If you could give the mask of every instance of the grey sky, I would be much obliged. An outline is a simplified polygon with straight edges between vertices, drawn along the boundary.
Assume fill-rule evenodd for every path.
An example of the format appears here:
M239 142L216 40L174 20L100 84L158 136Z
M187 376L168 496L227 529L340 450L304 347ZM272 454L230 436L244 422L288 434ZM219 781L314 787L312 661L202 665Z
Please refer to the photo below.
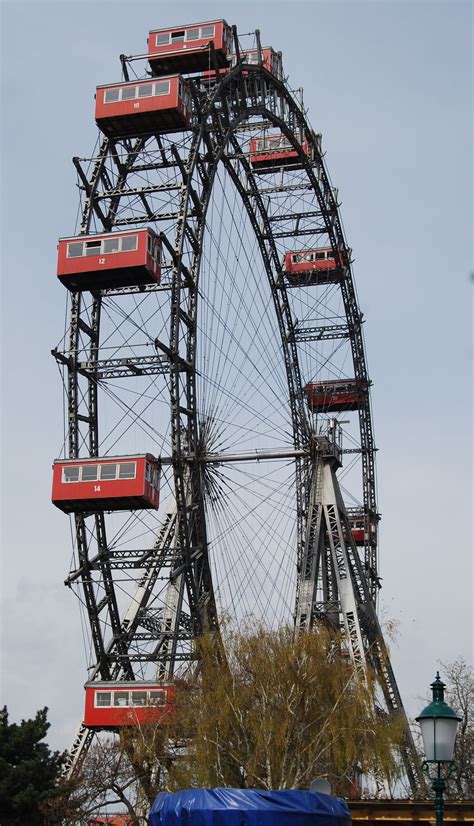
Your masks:
M365 331L376 431L381 527L382 617L399 621L399 636L392 649L393 664L409 713L418 711L417 699L434 675L437 660L472 655L471 442L470 246L472 225L470 172L472 147L471 110L472 23L470 2L240 2L213 3L21 2L3 2L2 131L3 198L2 297L3 426L2 455L2 701L16 720L49 705L52 745L68 747L82 713L85 660L77 602L63 585L72 552L67 520L50 505L50 465L62 446L62 397L59 374L49 353L64 331L65 291L55 282L56 238L74 233L78 201L72 155L91 156L97 135L93 117L94 86L120 78L119 53L143 54L150 28L224 17L245 33L260 27L263 44L281 51L292 88L302 86L312 125L322 133L330 175L339 190L346 233L354 252L358 296L367 322Z

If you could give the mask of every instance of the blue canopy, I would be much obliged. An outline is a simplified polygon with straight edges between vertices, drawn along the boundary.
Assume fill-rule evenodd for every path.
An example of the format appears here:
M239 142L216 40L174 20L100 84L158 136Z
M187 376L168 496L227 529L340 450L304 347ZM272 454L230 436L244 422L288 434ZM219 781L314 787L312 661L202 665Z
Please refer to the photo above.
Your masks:
M150 826L349 826L352 822L349 810L344 800L324 794L295 790L266 791L262 790L245 790L228 788L202 789L182 790L176 793L163 792L158 795L153 804L150 815Z

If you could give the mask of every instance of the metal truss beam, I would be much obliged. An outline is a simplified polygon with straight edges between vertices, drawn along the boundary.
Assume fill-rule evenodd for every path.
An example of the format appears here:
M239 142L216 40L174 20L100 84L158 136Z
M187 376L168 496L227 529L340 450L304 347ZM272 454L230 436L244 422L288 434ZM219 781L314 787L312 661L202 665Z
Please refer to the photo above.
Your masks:
M277 239L321 235L327 234L327 230L326 225L303 229L291 229L287 231L267 233L262 237L266 241Z
M269 216L269 223L289 222L297 222L314 218L320 218L324 217L323 213L319 210L315 211L295 212L284 214L278 214ZM287 190L285 189L282 188L282 192Z
M304 327L301 325L296 325L294 331L294 337L297 342L306 342L327 340L350 339L350 332L347 324L341 324L339 325L323 325L311 327Z
M146 214L136 215L132 217L124 218L117 218L114 223L115 227L142 225L148 223L157 223L161 221L166 222L179 220L180 215L180 211L160 212L154 212L150 210L150 212ZM192 213L190 217L196 217Z
M118 194L114 186L110 190L98 191L95 195L97 201L110 199L117 194L124 198L150 194L165 193L174 191L179 192L182 187L182 183L164 183L166 184L153 185L138 187L124 187Z
M310 627L322 619L328 620L345 633L352 661L357 672L363 677L368 664L375 670L385 701L387 714L400 718L404 724L404 737L401 752L408 779L412 788L417 788L421 781L420 766L397 684L362 564L352 536L349 515L359 515L364 509L356 507L346 511L336 476L337 461L320 450L320 456L313 465L308 512L305 550L300 571L297 594L296 628Z
M166 360L160 356L136 356L124 358L99 360L94 362L86 361L78 361L76 367L77 371L86 377L97 381L108 379L124 378L132 376L146 376L164 374L168 372L168 365Z

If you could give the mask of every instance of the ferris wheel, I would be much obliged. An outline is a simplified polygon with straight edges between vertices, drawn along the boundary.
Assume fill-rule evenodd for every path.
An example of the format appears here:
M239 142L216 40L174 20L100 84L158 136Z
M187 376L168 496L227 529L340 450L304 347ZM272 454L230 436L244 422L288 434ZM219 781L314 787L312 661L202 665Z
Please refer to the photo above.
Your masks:
M376 614L378 576L375 450L361 315L352 278L351 255L341 224L337 191L327 174L321 137L308 122L300 93L292 93L284 77L281 54L260 44L259 32L248 44L223 20L150 32L147 55L121 58L123 79L96 89L96 120L101 136L92 158L74 158L81 198L81 222L74 234L59 240L58 278L67 290L69 325L53 352L63 376L66 403L63 455L54 462L53 503L71 517L74 540L73 564L66 583L77 593L91 634L85 718L71 753L71 771L97 731L119 729L133 713L145 715L151 695L169 704L173 675L193 664L195 638L210 630L219 646L219 619L306 628L323 619L346 632L347 652L356 669L375 668L386 712L406 717ZM419 783L415 752L407 724L404 764L412 789Z

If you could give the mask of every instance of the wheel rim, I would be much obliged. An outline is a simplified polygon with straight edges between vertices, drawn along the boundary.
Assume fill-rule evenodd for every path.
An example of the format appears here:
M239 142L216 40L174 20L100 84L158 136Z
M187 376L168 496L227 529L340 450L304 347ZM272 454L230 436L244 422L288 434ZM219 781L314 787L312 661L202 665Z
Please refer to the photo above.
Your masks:
M180 657L191 656L192 637L217 623L210 560L214 568L219 610L269 618L272 548L277 532L283 556L273 586L282 598L274 613L274 622L291 621L298 559L303 539L308 460L312 430L319 428L307 411L302 390L304 382L337 376L367 376L357 306L348 269L343 284L293 289L284 275L284 253L288 250L290 217L298 206L302 247L345 245L334 199L322 161L314 167L300 151L296 132L317 144L297 104L281 84L257 66L244 76L238 66L207 99L196 90L196 105L205 107L199 131L178 141L161 137L156 146L146 139L118 142L104 141L89 178L81 231L88 232L101 216L100 230L147 224L160 210L171 217L154 225L169 237L170 266L160 289L104 291L91 299L76 294L72 300L69 352L73 362L69 374L69 456L130 451L132 430L152 439L158 453L169 457L173 464L164 468L164 496L174 488L179 514L177 543L186 582L181 589L181 609L188 636ZM160 523L148 514L124 519L97 517L93 531L77 516L78 569L91 575L89 561L97 545L96 592L81 578L94 641L97 668L104 678L123 672L131 676L137 668L125 655L140 633L124 634L120 618L125 601L132 598L136 577L132 568L128 587L114 588L115 553L122 554L123 572L138 541L147 532L159 535ZM282 129L301 156L301 169L261 175L252 171L248 153L249 138L266 133L254 125L263 117ZM359 507L376 512L371 418L367 392L357 425L352 414L347 439L362 470L358 492L355 472L346 471ZM305 455L245 464L207 461L207 454L246 451L276 449ZM256 542L271 555L255 582L251 560L241 554L241 576L237 577L234 546L252 548ZM151 373L145 390L131 390L130 375L108 365L124 356ZM266 95L251 111L235 111L235 88L251 82ZM231 191L253 252L247 270L240 259L246 254L234 216L227 200ZM226 209L233 228L228 235L225 256L214 253L225 222L218 208ZM218 306L216 272L223 272L235 269L230 294L229 279L222 279L218 287L228 303L225 318ZM219 487L241 492L231 507L205 501L218 497ZM267 354L265 370L241 344L246 339ZM117 408L99 439L98 410ZM150 626L166 589L145 604ZM269 90L279 97L285 120L267 108ZM254 598L237 608L236 592L243 592L246 579ZM171 428L166 420L168 364L170 368ZM136 186L154 199L146 214ZM111 632L122 642L107 650L106 636ZM96 606L105 601L107 617L102 621ZM376 549L372 546L367 551L376 573ZM269 513L269 501L279 513L276 523ZM266 518L254 503L266 501ZM246 511L254 528L242 527ZM217 449L225 425L224 451ZM114 168L113 186L103 185ZM150 408L162 408L150 422ZM316 301L319 319L310 318ZM208 553L207 520L212 526ZM106 521L115 524L106 536ZM220 554L218 538L227 551ZM196 568L196 548L201 562Z

